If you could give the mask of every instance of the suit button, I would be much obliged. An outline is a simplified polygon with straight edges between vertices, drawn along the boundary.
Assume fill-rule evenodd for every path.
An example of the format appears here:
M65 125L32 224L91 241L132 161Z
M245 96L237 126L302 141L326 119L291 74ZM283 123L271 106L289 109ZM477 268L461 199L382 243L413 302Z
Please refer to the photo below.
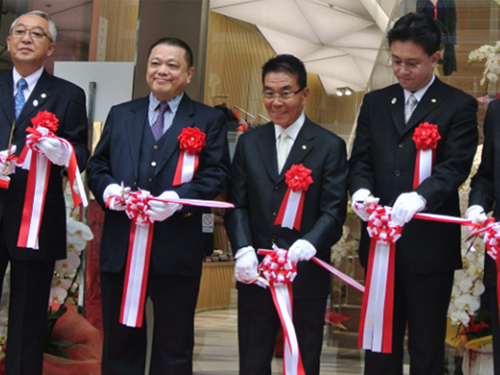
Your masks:
M273 211L273 216L277 216L277 211Z
M399 143L398 147L401 148L405 147L404 146L404 142L400 142L402 143Z
M154 145L153 148L154 150L158 150L158 145Z
M137 182L134 182L133 185L133 187L137 187Z
M151 161L151 166L154 167L156 167L157 164L154 160L152 163Z
M275 243L276 242L276 238L274 235L272 238L272 242Z
M153 180L152 178L149 178L148 181L150 184L154 181Z
M395 173L395 175L396 177L400 177L401 175L401 171L400 170L396 170Z
M279 185L275 186L274 190L276 191L279 190Z

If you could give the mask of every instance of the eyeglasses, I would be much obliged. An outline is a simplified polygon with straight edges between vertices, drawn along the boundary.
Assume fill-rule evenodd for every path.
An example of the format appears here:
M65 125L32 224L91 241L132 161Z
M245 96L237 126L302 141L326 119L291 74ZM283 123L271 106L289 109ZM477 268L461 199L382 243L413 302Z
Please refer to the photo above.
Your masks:
M48 38L51 43L52 39L45 33L43 29L39 27L35 27L31 29L30 29L23 27L18 27L14 28L11 35L17 38L21 38L25 36L28 31L33 40L40 40L44 37Z
M401 61L397 60L395 61L391 58L389 58L387 63L394 68L397 69L407 68L409 70L417 70L422 64L422 62L418 63L414 62L407 62L405 63Z
M304 89L302 88L294 92L288 92L286 91L282 93L274 93L270 91L263 91L262 94L264 99L270 101L275 99L273 98L278 98L285 101L291 98L296 94L302 91Z

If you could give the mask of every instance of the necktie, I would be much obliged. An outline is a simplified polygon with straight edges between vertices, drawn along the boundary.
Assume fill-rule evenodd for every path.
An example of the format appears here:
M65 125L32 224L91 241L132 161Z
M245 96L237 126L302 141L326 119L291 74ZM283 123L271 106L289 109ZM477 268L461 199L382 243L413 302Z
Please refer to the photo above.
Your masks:
M17 83L17 91L15 97L15 118L17 119L25 103L25 99L23 91L25 89L28 87L26 80L22 77Z
M169 106L167 102L160 102L160 111L156 120L152 125L151 128L154 137L156 142L163 135L164 131L164 116L165 112L169 109Z
M408 99L408 100L405 107L405 122L406 124L409 120L415 108L418 103L418 101L414 95L412 93Z
M285 163L288 156L288 139L291 139L290 138L285 131L283 131L278 138L278 145L277 149L278 153L278 172L281 173L281 171Z

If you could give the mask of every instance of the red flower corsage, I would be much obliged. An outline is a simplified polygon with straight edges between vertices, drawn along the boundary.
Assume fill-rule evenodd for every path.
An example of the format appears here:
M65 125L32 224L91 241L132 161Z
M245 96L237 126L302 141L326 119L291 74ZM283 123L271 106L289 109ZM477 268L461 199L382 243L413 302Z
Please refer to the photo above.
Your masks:
M285 181L288 186L295 192L300 190L304 191L304 192L308 190L309 185L313 184L313 180L311 176L312 172L310 169L306 168L301 164L297 165L293 165L285 174Z
M441 138L438 132L438 126L431 124L425 121L416 128L412 139L414 140L417 149L420 150L434 149L437 147L437 143Z
M206 144L206 134L200 131L199 128L195 127L191 128L183 128L181 133L178 137L180 144L180 149L188 153L193 154L199 154L203 148Z

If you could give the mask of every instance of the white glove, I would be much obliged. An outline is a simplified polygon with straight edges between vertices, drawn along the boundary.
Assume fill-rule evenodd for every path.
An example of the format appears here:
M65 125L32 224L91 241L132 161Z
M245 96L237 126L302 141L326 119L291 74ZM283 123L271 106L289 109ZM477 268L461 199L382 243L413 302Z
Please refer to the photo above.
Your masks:
M468 208L465 214L465 219L469 220L473 223L476 224L480 224L484 223L487 219L487 217L482 207L478 205L473 205ZM473 227L466 225L465 224L465 229L467 236L469 236Z
M112 197L111 198L108 204L108 209L116 211L124 211L126 208L126 201L129 197L130 187L123 187L115 183L116 184L111 184L107 186L103 193L103 199L106 204L108 198Z
M10 154L7 150L1 151L0 152L0 176L6 176L15 173L15 169L16 165L12 160L9 164L9 168L7 172L6 169L6 157L14 155L17 149L16 145L12 145L10 150Z
M177 210L181 208L181 205L174 203L170 203L153 200L152 199L149 203L150 208L146 212L152 220L157 221L163 221L172 216ZM178 194L174 191L166 191L157 197L159 199L179 199Z
M257 255L255 249L251 246L246 246L238 250L234 257L236 260L234 271L235 279L240 282L245 284L253 282L257 278L258 274L258 260Z
M404 193L400 194L395 203L392 210L391 217L392 222L396 224L401 226L410 221L415 213L423 210L426 206L426 201L418 193L414 192Z
M363 188L358 190L352 195L351 200L351 206L354 212L359 216L361 220L365 221L365 222L369 220L370 214L366 212L369 203L378 203L380 198L375 198L368 189Z
M303 239L299 239L294 242L288 251L288 259L296 264L298 261L309 261L317 252L314 246L308 241Z
M41 138L37 146L40 151L54 164L60 166L68 166L71 152L67 145L62 142L57 138Z

